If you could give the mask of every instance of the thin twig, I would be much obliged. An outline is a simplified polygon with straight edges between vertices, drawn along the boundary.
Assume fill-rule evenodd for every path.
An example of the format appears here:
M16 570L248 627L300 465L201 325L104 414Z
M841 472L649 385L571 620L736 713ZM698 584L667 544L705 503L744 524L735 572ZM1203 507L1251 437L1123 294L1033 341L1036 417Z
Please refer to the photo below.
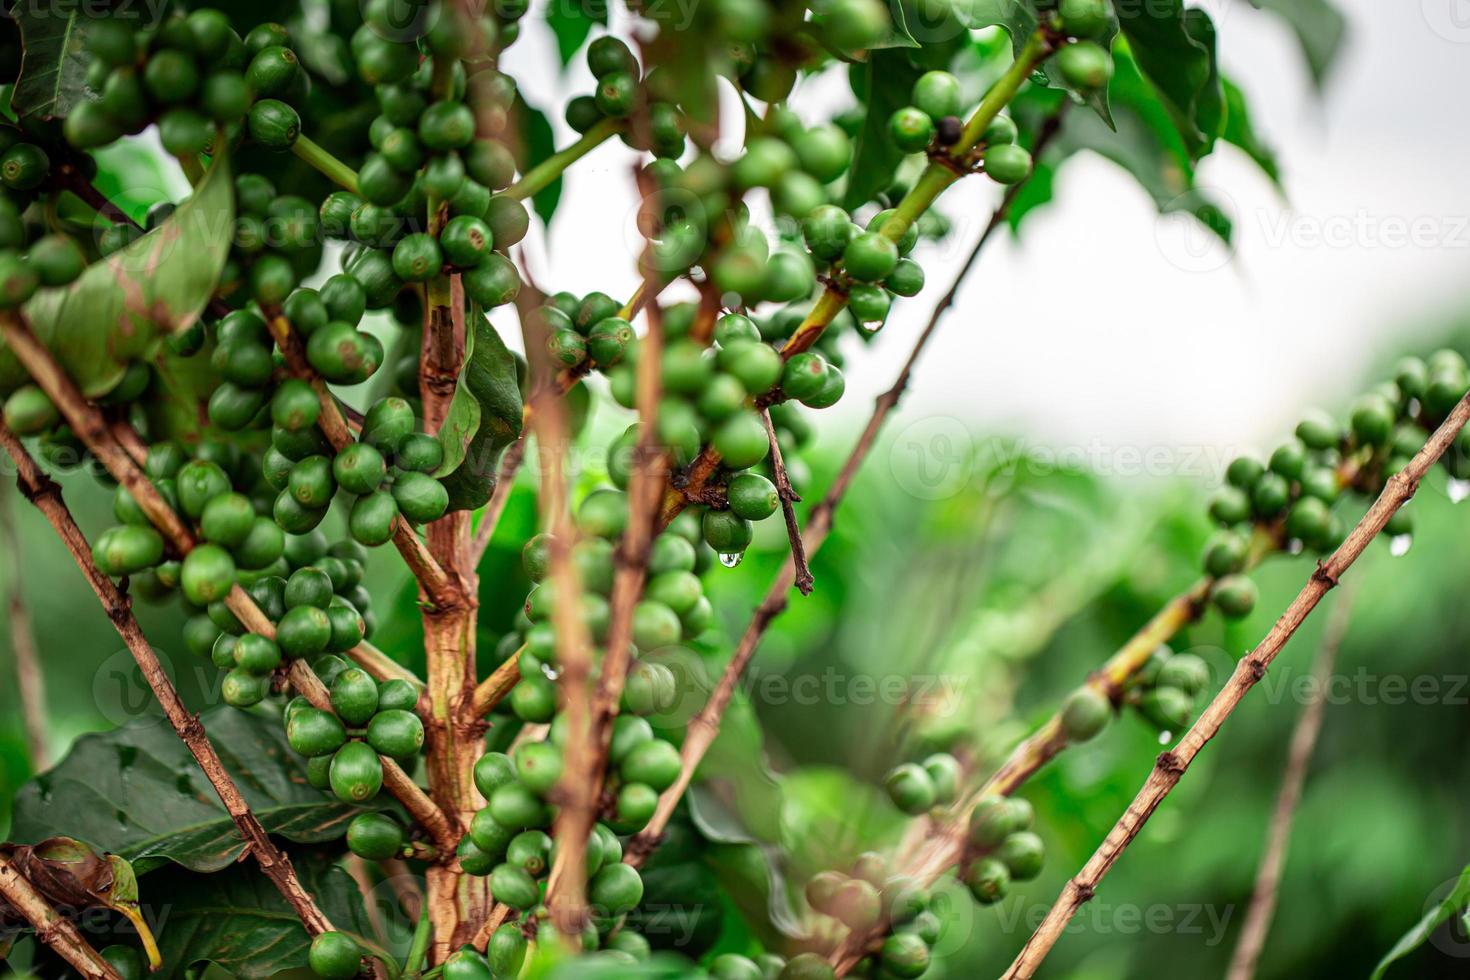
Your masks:
M524 649L523 645L493 671L491 675L479 684L474 693L472 710L476 717L483 717L493 710L515 685L519 678L519 658Z
M39 657L32 621L21 584L24 574L20 539L8 491L0 492L0 536L9 559L8 596L7 606L10 622L10 639L32 773L40 773L48 768L46 733L48 729L44 677L39 665Z
M1470 417L1470 394L1465 395L1404 469L1392 476L1372 506L1334 553L1320 561L1305 585L1258 646L1238 663L1231 677L1173 749L1160 755L1146 782L1117 823L1079 873L1069 881L1047 915L1004 976L1008 978L1031 977L1078 910L1094 896L1098 884L1129 846L1199 753L1269 667L1301 624L1378 534L1397 510L1413 496L1426 472L1445 453Z
M561 937L577 937L586 922L585 850L599 794L589 774L595 766L591 636L580 614L581 581L570 554L575 532L570 513L567 468L571 438L565 406L559 399L546 399L533 417L537 440L540 483L538 498L542 526L548 531L549 577L556 599L552 611L559 674L557 687L567 731L564 749L564 772L553 793L560 807L552 830L559 846L548 880L545 903ZM532 315L522 323L533 372L543 386L552 383L554 368L546 351L547 338L540 317ZM501 684L512 684L503 665Z
M113 968L80 933L72 923L60 915L32 885L20 873L5 855L0 854L0 896L32 925L39 940L51 948L88 980L122 980Z
M1274 913L1294 817L1321 727L1327 703L1326 690L1334 673L1340 650L1348 629L1357 581L1343 588L1330 614L1314 663L1312 692L1293 730L1286 767L1269 828L1266 848L1258 872L1242 930L1226 974L1227 980L1253 980Z
M638 867L656 847L675 809L693 779L694 771L718 734L722 718L744 672L771 622L787 608L789 591L798 580L795 547L755 611L705 706L689 721L681 753L682 763L678 780L661 795L653 819L631 842L624 860ZM1002 223L1020 185L1016 185L996 209L948 289L935 304L925 328L921 332L893 384L875 400L873 412L829 490L810 513L802 536L802 558L819 550L833 526L835 512L874 445L882 427L908 387L915 366L985 246ZM1049 124L1043 138L1049 140L1055 131Z
M64 502L59 487L45 475L12 432L0 424L0 443L17 465L17 484L22 494L44 514L62 540L133 657L175 731L189 749L243 838L248 851L313 935L332 929L331 924L298 880L288 856L275 846L249 807L215 751L198 717L186 708L133 615L129 601L96 566L87 541Z
M100 411L89 403L21 317L13 311L0 315L0 332L21 364L57 407L75 434L116 480L125 487L147 517L180 554L186 555L195 545L194 536L116 439ZM443 854L451 854L457 841L443 812L418 788L396 762L383 756L384 785L430 833ZM275 635L275 626L237 583L224 600L227 607L247 629L272 639ZM288 680L319 709L332 710L327 690L305 662L297 659L289 667Z
M772 469L790 545L795 585L804 596L810 595L815 583L809 566L794 506L801 499L792 487L768 408L762 408L760 413L769 441Z

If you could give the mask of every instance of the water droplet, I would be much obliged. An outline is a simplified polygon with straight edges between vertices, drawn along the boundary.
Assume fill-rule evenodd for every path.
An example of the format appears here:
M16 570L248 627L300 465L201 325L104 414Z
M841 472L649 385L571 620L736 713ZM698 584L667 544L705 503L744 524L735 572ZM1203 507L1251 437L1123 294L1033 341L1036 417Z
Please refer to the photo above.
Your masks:
M1412 534L1401 534L1393 536L1390 540L1389 551L1391 556L1396 557L1401 557L1408 553L1412 544Z
M1173 740L1173 733L1168 731L1162 731L1159 735L1158 740L1160 745L1167 745Z
M719 561L724 567L733 568L739 565L743 559L743 553L723 553L719 555Z
M1465 480L1454 478L1450 478L1447 482L1447 490L1449 498L1453 503L1458 503L1470 496L1470 480Z

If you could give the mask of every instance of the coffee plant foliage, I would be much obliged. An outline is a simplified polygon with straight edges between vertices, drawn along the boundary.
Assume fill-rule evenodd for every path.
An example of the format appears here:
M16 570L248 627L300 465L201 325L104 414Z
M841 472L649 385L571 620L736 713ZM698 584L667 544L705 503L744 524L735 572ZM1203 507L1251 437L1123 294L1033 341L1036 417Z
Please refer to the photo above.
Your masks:
M1094 740L1125 713L1167 743L1219 685L1218 664L1169 642L1188 627L1251 618L1259 595L1251 572L1273 554L1328 554L1470 387L1465 360L1449 349L1400 362L1343 417L1312 412L1267 459L1236 458L1211 503L1201 579L1151 621L1136 596L1107 595L1151 530L1143 511L1094 536L1102 489L1072 473L1040 480L1088 518L1034 505L1024 476L989 471L1030 529L963 617L933 599L977 586L944 560L892 585L950 677L987 663L1010 690L1070 613L1108 597L1139 634L1067 694L1036 737L1001 725L1005 707L967 695L913 703L866 771L782 775L763 762L768 722L789 742L877 738L859 706L772 721L732 686L810 562L829 603L843 604L847 528L818 556L846 483L816 444L813 417L843 400L846 371L884 368L862 352L898 306L935 301L921 260L978 223L946 216L942 194L961 179L992 184L999 223L1018 233L1068 160L1087 150L1129 173L1161 212L1186 213L1228 246L1230 216L1195 179L1201 161L1227 144L1274 182L1280 174L1240 88L1222 72L1211 13L1178 0L879 0L639 2L388 0L136 5L32 0L0 23L7 112L0 130L0 380L6 439L23 488L65 536L126 640L134 605L182 610L178 640L220 701L195 723L173 712L86 736L17 793L5 856L53 905L93 912L78 938L30 946L41 966L93 956L89 975L314 975L797 978L936 975L946 902L978 915L1042 874L1051 820L1014 790L1065 748ZM583 293L529 278L521 244L594 237L562 201L569 180L636 195L637 242L605 258L602 289ZM800 519L809 539L737 645L705 589ZM1335 10L1260 4L1295 30L1312 78L1323 81L1343 33ZM109 495L110 521L86 513L79 546L31 452L68 488L91 479ZM1045 601L1015 604L1036 553L1087 553ZM527 97L579 62L593 85L556 106ZM9 945L35 923L9 894L0 912ZM567 477L568 450L602 442L606 459ZM1459 438L1443 462L1454 480L1470 478L1470 444ZM829 819L863 812L858 845L830 835ZM883 643L854 635L850 660L883 666ZM912 868L916 838L941 849L944 868ZM548 59L522 57L521 33L549 33ZM600 173L576 165L606 144L622 156ZM398 552L413 582L403 589L382 572ZM104 942L116 914L138 927L122 941ZM1386 532L1407 540L1412 519L1398 512Z

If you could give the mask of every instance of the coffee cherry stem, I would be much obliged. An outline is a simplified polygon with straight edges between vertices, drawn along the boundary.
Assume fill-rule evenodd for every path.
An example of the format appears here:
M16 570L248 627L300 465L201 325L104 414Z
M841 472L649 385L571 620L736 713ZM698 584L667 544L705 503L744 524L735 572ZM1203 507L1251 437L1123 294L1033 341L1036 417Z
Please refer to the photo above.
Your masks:
M291 146L292 153L342 188L353 193L358 193L358 177L357 172L302 133Z
M524 644L475 688L473 699L473 714L477 717L483 717L493 710L510 691L519 679L519 658L526 648Z
M186 153L176 155L176 159L179 163L191 187L197 188L204 178L205 169L197 154Z
M622 130L625 120L608 117L593 126L575 142L549 156L523 174L522 178L508 187L503 194L519 200L530 198L551 184L571 165Z

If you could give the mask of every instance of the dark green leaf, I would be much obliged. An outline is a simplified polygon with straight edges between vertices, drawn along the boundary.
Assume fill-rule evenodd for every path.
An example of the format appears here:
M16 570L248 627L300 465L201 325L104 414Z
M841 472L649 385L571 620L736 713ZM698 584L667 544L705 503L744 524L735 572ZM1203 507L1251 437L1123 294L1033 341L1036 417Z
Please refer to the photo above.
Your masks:
M521 142L527 162L543 161L556 152L554 131L545 114L519 99L516 110L520 128ZM559 202L563 185L563 177L559 175L532 197L533 208L544 223L549 225ZM523 163L522 172L527 168Z
M461 462L452 470L445 470L441 477L449 493L450 509L475 509L487 502L495 487L497 466L504 449L520 435L522 419L522 402L517 380L515 359L484 315L475 307L467 315L473 340L451 409L462 403L462 391L477 402L479 419L469 440L458 452ZM458 424L455 432L463 433L466 427ZM461 407L461 412L467 413L473 410ZM446 457L451 447L446 445Z
M310 939L298 918L266 876L248 862L205 876L174 869L146 877L143 882L145 914L157 924L164 968L151 976L157 980L188 976L190 967L209 961L241 980L255 980L306 967ZM346 871L308 855L296 855L293 861L302 883L338 931L348 932L369 948L376 944L359 889Z
M1325 0L1251 0L1253 6L1269 11L1283 19L1293 29L1315 83L1320 87L1340 51L1346 30L1346 19L1333 5Z
M859 73L857 88L863 94L866 105L866 116L854 144L853 159L843 204L850 209L857 207L871 199L888 184L904 156L889 137L888 121L893 112L909 103L914 82L921 73L902 49L884 49L873 52L865 65L853 65L849 70Z
M1466 866L1451 892L1405 933L1376 966L1369 980L1380 980L1391 965L1423 945L1438 928L1470 904L1470 866Z
M889 0L890 22L890 29L884 38L870 46L869 50L887 48L919 48L921 44L913 38L908 26L906 14L902 0Z
M1209 152L1224 120L1224 96L1216 64L1214 27L1205 12L1184 6L1183 0L1161 0L1158 4L1125 5L1119 14L1120 28L1140 72L1153 84L1182 139L1191 159L1196 160Z
M976 0L972 3L956 5L955 14L967 28L980 29L996 26L1003 28L1010 35L1014 51L1018 52L1039 24L1039 16L1033 4L1027 0Z
M1160 101L1157 90L1142 75L1124 44L1114 49L1115 72L1110 89L1115 128L1112 132L1100 118L1089 113L1068 112L1058 135L1037 162L1033 175L1014 201L1007 217L1012 229L1017 229L1027 214L1050 200L1053 174L1067 158L1087 149L1125 168L1154 201L1161 213L1184 211L1192 214L1225 241L1230 240L1230 223L1217 206L1194 187L1194 165L1168 108ZM1046 118L1056 111L1062 96L1054 91L1034 88L1023 91L1012 106L1012 112L1029 144Z
M32 780L17 797L11 834L15 841L29 844L62 831L131 860L140 875L170 860L201 873L215 871L237 860L244 850L238 831L182 741L161 717L152 716L112 731L82 736L58 766ZM202 720L225 767L267 831L291 841L313 844L341 837L356 809L307 784L302 760L287 747L281 722L222 706L205 713Z
M39 290L23 309L33 330L88 397L106 395L121 379L129 362L149 356L162 336L186 329L196 321L211 296L230 250L234 212L229 161L220 155L193 195L162 225L116 253L89 266L76 281L65 287ZM28 376L8 349L0 344L0 391L24 383Z
M11 15L16 18L21 32L23 51L21 70L12 94L11 107L19 117L53 118L66 115L73 106L88 98L85 77L90 59L84 49L85 38L93 21L82 14L83 4L55 3L42 2L20 4Z
M547 22L555 37L562 66L566 67L586 42L594 25L607 25L607 8L604 0L591 0L587 2L576 2L572 0L561 0L550 5L547 10Z
M1276 183L1280 183L1279 168L1273 150L1261 142L1252 125L1248 106L1240 89L1227 79L1222 79L1226 100L1226 122L1221 138L1241 149Z

